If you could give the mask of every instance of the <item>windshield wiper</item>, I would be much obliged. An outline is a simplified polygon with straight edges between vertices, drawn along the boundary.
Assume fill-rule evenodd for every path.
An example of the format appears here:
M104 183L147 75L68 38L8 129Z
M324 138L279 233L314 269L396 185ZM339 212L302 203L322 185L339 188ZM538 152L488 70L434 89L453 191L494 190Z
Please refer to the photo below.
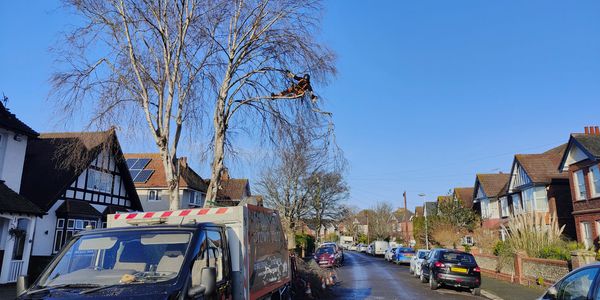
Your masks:
M51 290L55 289L70 288L96 288L100 286L97 284L62 284L60 285L48 286L38 289L27 292L28 295L37 293Z
M79 294L83 294L92 293L100 290L117 286L121 285L123 284L120 283L116 284L112 284L99 286L84 290L79 293Z

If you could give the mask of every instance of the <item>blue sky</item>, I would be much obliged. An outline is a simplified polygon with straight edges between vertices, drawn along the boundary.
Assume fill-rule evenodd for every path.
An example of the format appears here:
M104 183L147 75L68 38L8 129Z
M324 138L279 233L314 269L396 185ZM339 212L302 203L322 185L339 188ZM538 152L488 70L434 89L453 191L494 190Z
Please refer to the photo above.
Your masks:
M508 172L513 154L540 152L567 141L569 133L583 131L583 125L599 125L600 71L600 1L329 1L325 3L323 29L319 36L338 54L339 74L331 84L317 91L327 100L327 108L334 113L338 141L351 164L347 176L352 191L349 203L365 208L380 200L400 205L403 190L407 190L409 208L423 201L416 194L425 193L428 199L444 194L452 187L473 185L475 173ZM54 1L3 1L0 5L0 90L10 97L9 108L39 132L63 129L52 113L52 104L45 100L49 90L48 79L52 71L53 60L48 51L71 20ZM251 159L241 159L232 169L232 175L256 179L258 167ZM124 151L139 151L147 149L135 143L123 143ZM207 175L207 163L195 160L195 164ZM78 130L77 126L68 124L67 128Z

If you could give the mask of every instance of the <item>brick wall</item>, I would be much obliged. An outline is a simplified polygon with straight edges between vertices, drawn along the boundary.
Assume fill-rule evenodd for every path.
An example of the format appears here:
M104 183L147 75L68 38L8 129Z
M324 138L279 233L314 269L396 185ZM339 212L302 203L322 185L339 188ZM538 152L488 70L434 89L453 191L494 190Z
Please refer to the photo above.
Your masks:
M576 239L576 232L574 220L572 213L573 211L573 205L571 189L568 180L554 180L551 185L549 185L548 193L549 205L549 210L552 215L555 211L558 218L558 222L560 226L565 226L563 234L572 239Z
M489 276L511 282L519 283L527 285L535 285L538 278L543 278L545 285L552 284L569 272L570 268L569 263L565 261L522 257L524 256L504 257L504 258L491 255L479 254L474 254L475 258L483 273Z
M592 234L596 248L600 246L598 238L600 234L596 225L596 221L600 219L600 197L592 198L591 192L591 188L589 184L589 179L588 168L595 164L587 160L583 161L569 166L570 187L572 196L573 206L574 225L575 227L577 240L583 243L583 236L581 231L582 229L580 223L583 222L590 222L592 225ZM573 179L575 175L574 172L583 169L584 176L586 184L586 190L587 194L585 200L576 200L576 191Z

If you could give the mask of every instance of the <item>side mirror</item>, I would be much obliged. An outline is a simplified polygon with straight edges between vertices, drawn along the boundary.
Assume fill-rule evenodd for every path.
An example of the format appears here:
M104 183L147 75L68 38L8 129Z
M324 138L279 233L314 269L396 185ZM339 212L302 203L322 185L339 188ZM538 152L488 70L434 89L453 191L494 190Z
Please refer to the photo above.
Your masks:
M551 286L547 291L546 295L545 295L544 299L556 299L558 294L558 291L555 286Z
M18 277L16 284L16 295L17 297L23 294L27 290L28 286L28 276L24 275L22 275Z
M201 285L193 287L188 290L188 296L194 298L200 294L204 294L205 296L209 296L215 293L216 289L216 267L207 267L202 269L201 274Z

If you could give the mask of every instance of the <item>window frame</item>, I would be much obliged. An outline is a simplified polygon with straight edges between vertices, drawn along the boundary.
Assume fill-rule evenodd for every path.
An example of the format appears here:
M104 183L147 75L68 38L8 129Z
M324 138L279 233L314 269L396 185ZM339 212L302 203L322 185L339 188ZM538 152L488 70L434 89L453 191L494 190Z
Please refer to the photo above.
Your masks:
M575 194L575 199L576 201L587 200L587 188L585 182L585 176L584 171L585 170L581 169L576 171L575 172L574 170L573 175ZM582 193L581 186L583 186L583 196L581 195ZM580 180L579 175L581 175L581 179Z
M596 197L600 197L600 166L598 164L591 166L588 170L588 174L590 189L590 193L594 198ZM597 170L595 174L593 170Z
M587 221L581 221L580 224L581 231L582 235L582 239L585 247L589 249L595 246L594 243L593 230L591 222ZM588 238L587 233L587 232L585 224L589 226L589 232L590 234ZM590 241L590 243L588 246L588 241Z
M162 199L161 200L160 190L153 189L148 191L148 201L161 201ZM151 196L154 192L154 197L151 197Z

